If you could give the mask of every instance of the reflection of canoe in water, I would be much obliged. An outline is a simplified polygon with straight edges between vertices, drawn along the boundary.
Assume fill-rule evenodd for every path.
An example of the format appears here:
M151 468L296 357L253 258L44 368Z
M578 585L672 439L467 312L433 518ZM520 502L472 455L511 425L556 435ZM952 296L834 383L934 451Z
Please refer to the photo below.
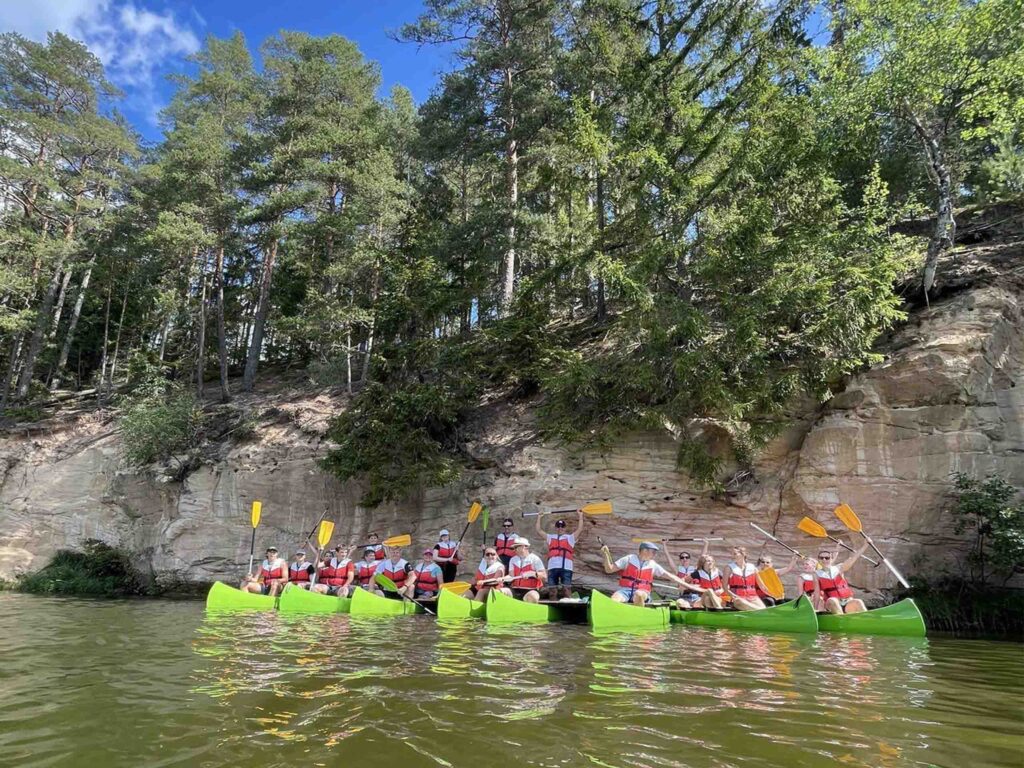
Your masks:
M591 593L588 614L588 620L591 627L597 630L612 629L630 629L663 628L669 625L669 609L665 606L641 606L617 602L595 590Z
M344 598L313 592L291 584L285 588L279 599L278 610L282 613L325 614L342 613L348 613L350 609L351 598Z
M714 611L700 609L682 610L674 609L671 613L671 621L689 625L722 627L732 629L739 629L774 632L813 633L818 630L818 621L812 605L806 597L802 596L795 601L756 611L738 611L729 609Z
M423 613L424 608L412 602L401 599L393 599L380 596L363 589L359 588L354 591L350 606L350 613L354 616L395 616L408 614Z
M480 602L468 599L449 590L442 589L437 602L437 619L442 620L453 620L475 618L485 618L487 606L486 602Z
M488 595L486 611L487 623L504 624L537 623L545 623L551 621L557 621L559 617L555 608L549 605L533 604L509 597L496 589L492 589Z
M246 592L218 581L213 584L208 594L206 602L206 611L268 611L274 610L277 598L271 596Z
M922 615L913 600L908 598L888 606L854 614L835 615L824 613L817 616L819 631L856 634L915 637L925 637L926 629Z

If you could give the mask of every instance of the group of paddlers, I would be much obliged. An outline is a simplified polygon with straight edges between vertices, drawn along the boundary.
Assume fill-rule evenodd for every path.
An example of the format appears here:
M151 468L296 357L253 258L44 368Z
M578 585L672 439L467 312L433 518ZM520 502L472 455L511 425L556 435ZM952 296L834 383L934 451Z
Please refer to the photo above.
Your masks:
M772 557L765 555L750 563L745 546L729 547L731 559L720 571L710 550L710 539L695 539L704 544L694 564L690 552L680 551L676 562L665 543L641 542L636 553L613 560L609 549L601 543L604 572L618 575L618 587L611 598L618 602L645 605L653 599L657 578L673 583L680 595L674 601L679 610L708 609L762 610L785 600L762 579L770 572L776 577L795 573L797 593L807 595L817 610L838 614L865 611L865 604L853 594L844 574L866 550L868 542L840 563L837 550L820 549L817 558L794 558L784 567L774 571ZM399 596L417 600L433 600L446 583L454 582L461 559L461 541L452 541L448 529L442 529L434 546L424 549L418 563L412 564L403 557L403 548L383 545L377 534L371 534L365 546L338 546L309 561L304 550L296 551L290 563L281 558L276 547L269 547L258 571L247 576L241 589L275 596L289 583L321 593L348 597L356 587L383 594L378 581L394 585ZM492 588L529 603L572 598L575 550L583 530L583 510L579 510L571 533L565 519L556 520L553 532L545 532L538 516L535 527L547 546L547 562L532 552L529 540L515 532L512 518L505 518L492 544L485 547L471 586L472 599L483 602ZM662 551L668 568L655 560Z

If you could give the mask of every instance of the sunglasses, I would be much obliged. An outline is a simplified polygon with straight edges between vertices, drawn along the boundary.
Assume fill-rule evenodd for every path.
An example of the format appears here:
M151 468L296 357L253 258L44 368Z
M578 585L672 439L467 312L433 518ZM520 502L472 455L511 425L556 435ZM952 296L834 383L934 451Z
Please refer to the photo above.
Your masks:
M485 557L495 557L498 555L495 553L485 553Z
M689 555L680 555L681 559L689 559L692 557Z
M513 527L512 524L502 524L502 527L506 528L510 528Z
M833 556L829 555L819 555L819 559L824 560L831 560Z
M759 560L758 563L760 565L771 565L772 563L771 561Z

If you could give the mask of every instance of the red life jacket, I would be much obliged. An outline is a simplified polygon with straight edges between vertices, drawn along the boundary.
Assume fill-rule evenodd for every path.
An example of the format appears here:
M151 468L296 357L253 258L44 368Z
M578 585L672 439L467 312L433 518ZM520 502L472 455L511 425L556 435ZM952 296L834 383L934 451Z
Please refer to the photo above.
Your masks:
M820 569L816 571L820 587L824 595L825 599L836 598L842 599L853 598L853 593L838 566L829 566L828 570Z
M510 562L510 575L514 577L511 583L512 588L525 589L539 589L542 585L540 578L538 577L535 565L532 561L532 558L524 564L522 561L516 562L517 558Z
M406 568L407 564L402 558L397 565L389 560L384 563L380 573L394 582L396 586L400 588L404 586L407 576Z
M644 567L636 555L631 555L625 568L621 571L618 583L620 587L633 590L641 590L649 593L653 589L654 571L654 560L648 561L648 565Z
M494 545L499 557L506 557L510 558L515 555L514 547L511 543L519 536L514 533L507 534L503 533L499 533L495 538Z
M329 586L343 586L347 580L349 574L354 570L352 561L346 558L340 562L334 559L322 570L326 571L331 570L331 574L328 578L320 577Z
M360 585L365 587L370 584L374 577L377 565L376 561L367 563L364 559L356 563L356 575Z
M553 558L563 558L571 563L573 558L574 550L573 544L569 541L568 534L558 534L548 541L548 549L549 567Z
M329 584L335 577L336 570L328 561L324 566L319 569L317 578L320 583Z
M691 578L699 586L705 589L710 589L720 596L723 592L723 587L720 573L716 568L713 576L702 570L695 570Z
M386 555L384 547L380 544L370 545L363 549L374 549L374 556L376 561L380 561L386 559Z
M756 566L750 563L746 563L741 571L740 567L735 563L729 563L730 573L728 582L730 590L739 597L753 597L757 595L757 580L756 576L757 572Z
M267 584L271 580L280 580L286 578L286 573L284 565L278 565L278 567L271 569L270 564L266 559L261 565L260 574L263 580L263 584Z
M415 567L416 575L415 587L418 591L429 592L437 592L439 588L438 580L432 569L424 564L420 564Z
M293 563L289 567L288 578L289 582L296 583L308 583L310 580L310 572L314 567L308 563L304 563L299 566Z
M504 568L500 562L501 561L496 561L495 566L492 572L486 574L485 570L487 566L482 563L478 569L475 576L475 584L478 584L480 581L496 579L500 578L504 576ZM485 585L488 587L498 585Z
M437 556L443 558L452 558L451 561L453 564L457 564L461 561L457 555L457 551L455 543L451 542L446 543L438 542L434 548L437 553Z
M809 596L813 595L815 588L813 574L800 573L800 585L802 593Z

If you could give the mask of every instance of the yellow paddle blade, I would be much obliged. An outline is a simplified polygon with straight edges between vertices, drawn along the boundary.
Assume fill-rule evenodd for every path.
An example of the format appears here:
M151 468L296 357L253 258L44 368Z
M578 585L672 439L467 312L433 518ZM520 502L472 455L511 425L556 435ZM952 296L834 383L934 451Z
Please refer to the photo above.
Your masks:
M582 511L586 514L591 515L599 515L612 514L612 503L607 501L589 504L582 507Z
M388 538L383 541L383 545L389 547L403 547L411 545L411 536L408 534L404 534Z
M452 592L458 595L461 595L471 588L471 584L467 582L450 582L442 585L443 590Z
M333 522L325 520L321 522L317 537L317 541L320 549L324 549L329 541L333 532L335 525Z
M471 506L468 513L467 519L469 523L474 522L479 516L483 508L479 502L474 502Z
M763 591L778 600L784 598L784 587L780 578L774 568L769 567L762 570L757 573L756 577Z
M251 509L251 525L254 529L258 527L261 516L262 505L261 501L253 501Z
M823 538L827 538L828 534L825 528L817 522L808 517L804 517L797 525L798 529L814 537Z
M858 533L862 533L862 524L855 512L849 505L844 503L837 506L834 511L835 514L843 523L850 530Z

